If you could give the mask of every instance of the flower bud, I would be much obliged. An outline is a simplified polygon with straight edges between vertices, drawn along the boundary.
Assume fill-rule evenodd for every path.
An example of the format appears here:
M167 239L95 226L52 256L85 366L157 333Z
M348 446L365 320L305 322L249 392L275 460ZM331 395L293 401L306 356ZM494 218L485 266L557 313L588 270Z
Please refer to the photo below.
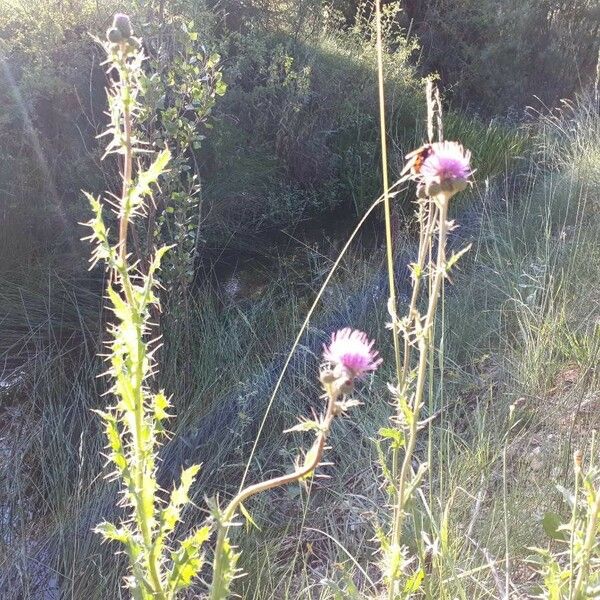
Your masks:
M467 185L467 181L463 179L455 178L454 177L443 180L440 185L443 192L453 195L466 189Z
M321 370L320 375L320 380L323 385L329 385L333 383L336 379L336 377L332 369L326 368L325 368Z
M442 189L440 184L434 181L430 182L425 185L425 190L426 196L437 196L441 193Z
M128 15L122 13L118 13L114 15L113 24L113 28L118 29L124 38L128 38L132 36L133 32L130 19Z
M119 43L123 41L123 36L120 30L114 27L109 28L106 35L108 41L115 44Z

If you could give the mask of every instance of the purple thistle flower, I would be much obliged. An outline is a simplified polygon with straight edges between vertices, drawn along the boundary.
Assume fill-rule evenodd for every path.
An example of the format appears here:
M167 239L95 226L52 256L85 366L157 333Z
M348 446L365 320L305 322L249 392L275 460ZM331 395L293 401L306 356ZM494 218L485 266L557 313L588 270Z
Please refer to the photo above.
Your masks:
M470 151L464 149L462 145L456 142L446 142L435 142L429 146L429 151L419 170L420 181L429 189L429 195L437 195L441 192L451 195L466 188L473 171L470 165L471 155Z
M332 334L332 339L329 346L324 345L323 359L333 364L335 373L346 376L351 380L362 375L367 372L376 370L382 361L377 351L373 350L374 340L370 341L365 333L349 328L344 328Z
M421 166L420 173L424 185L437 184L444 188L444 184L449 184L451 187L456 186L464 188L473 172L471 168L471 153L456 142L437 142L431 145L431 150Z

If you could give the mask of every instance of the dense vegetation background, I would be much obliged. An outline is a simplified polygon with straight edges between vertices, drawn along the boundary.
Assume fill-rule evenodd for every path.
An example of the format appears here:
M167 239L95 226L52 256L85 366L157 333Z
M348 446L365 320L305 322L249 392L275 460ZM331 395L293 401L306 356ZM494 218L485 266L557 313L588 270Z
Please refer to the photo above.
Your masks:
M169 483L186 460L205 463L197 497L234 488L288 348L312 298L349 230L381 190L372 3L347 0L103 0L7 0L0 7L0 355L4 369L0 391L0 594L3 598L38 597L42 585L52 597L118 598L119 562L91 533L91 526L112 509L110 484L101 479L101 437L90 409L102 406L102 362L94 356L101 346L103 281L99 271L87 272L88 245L80 241L89 212L80 190L119 189L118 166L102 157L106 80L101 53L91 36L103 34L116 10L128 10L144 41L156 79L147 84L154 108L143 123L157 148L168 139L180 149L178 174L156 199L157 234L139 231L140 247L155 235L187 251L165 276L160 383L173 394L178 416L163 459L162 476ZM392 181L400 172L405 154L424 140L423 76L436 72L446 102L446 137L459 140L473 151L478 184L454 209L461 226L455 237L476 244L455 291L447 291L443 326L448 393L431 401L445 409L433 443L436 459L431 489L439 496L440 512L453 505L449 526L455 541L444 567L450 575L488 564L510 546L515 589L526 596L536 582L522 562L529 546L546 539L541 516L548 510L565 510L552 485L569 481L570 452L598 425L599 263L600 118L598 112L600 8L596 0L410 0L385 3L385 69ZM333 540L343 538L347 551L367 566L372 534L363 515L381 507L371 444L352 444L357 430L371 437L388 417L385 389L371 389L361 419L336 431L336 472L307 498L292 491L253 507L263 528L245 539L244 568L253 575L238 582L243 598L342 598L365 583ZM289 443L278 435L318 390L309 384L323 332L351 322L386 340L381 240L377 216L346 260L290 369L252 468L256 473L285 466ZM410 194L395 199L398 272L401 282L413 251ZM523 427L510 439L508 493L500 498L507 406L523 398ZM498 597L493 568L465 577L449 597ZM212 77L193 88L195 62L207 68ZM506 533L497 529L508 512Z

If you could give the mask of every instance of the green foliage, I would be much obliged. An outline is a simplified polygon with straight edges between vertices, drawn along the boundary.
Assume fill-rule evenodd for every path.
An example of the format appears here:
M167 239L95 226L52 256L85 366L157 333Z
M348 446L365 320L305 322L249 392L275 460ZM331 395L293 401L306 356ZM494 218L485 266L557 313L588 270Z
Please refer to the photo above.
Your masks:
M541 516L550 511L567 524L571 513L553 484L564 483L570 450L597 425L598 354L580 349L598 347L594 327L600 278L595 184L572 163L571 156L585 154L588 165L594 160L592 109L580 107L563 122L545 123L545 137L530 139L535 148L561 150L545 163L541 153L517 164L520 185L491 186L485 191L482 229L471 236L470 211L455 207L462 227L455 232L475 243L451 278L458 284L447 290L436 333L444 333L444 395L433 394L425 409L431 421L431 455L425 444L418 444L417 458L432 457L429 472L407 514L404 541L428 568L420 593L431 598L478 600L501 597L490 563L502 583L505 551L509 553L511 583L524 598L540 593L541 578L518 578L531 546L548 546ZM15 441L13 457L0 465L0 502L7 507L0 584L8 600L39 596L38 580L47 572L31 568L31 540L43 540L47 553L35 555L50 574L60 573L58 595L104 600L122 597L121 585L128 558L116 552L119 542L102 545L90 527L106 518L120 528L115 483L98 476L105 436L89 409L104 406L104 366L92 357L94 344L70 352L61 338L98 327L98 298L82 291L90 284L32 269L27 278L1 279L2 344L19 345L22 337L34 341L24 383L1 393L3 439ZM156 388L169 390L177 417L167 422L174 440L205 463L190 494L198 505L204 493L237 491L246 442L253 440L252 411L262 406L257 391L271 392L277 372L273 362L298 329L305 306L305 290L320 281L330 259L299 251L297 262L274 260L269 267L270 285L254 300L222 307L213 290L200 288L185 311L174 311L165 303L160 373L156 373ZM367 441L388 425L388 396L366 383L359 419L340 419L331 438L329 479L316 478L307 493L297 486L244 503L261 529L231 535L241 555L237 566L249 575L233 580L233 592L252 600L344 597L373 598L380 592L370 517L376 512L381 524L387 518L386 489L373 483L381 477L375 447ZM315 329L331 321L355 322L384 338L389 317L383 306L373 305L382 267L381 251L356 248L329 286L327 306L317 312ZM277 432L294 424L308 397L316 397L310 354L300 356L282 390L253 465L287 468L296 445ZM520 429L508 448L508 550L501 526L504 513L498 458L505 444L507 406L524 397L519 413ZM183 538L203 528L201 511L187 510L178 528ZM161 455L168 490L172 478L179 481L177 464L168 451ZM527 459L534 440L541 440L543 469L534 471ZM557 375L575 366L581 371L575 382L555 391ZM398 255L413 256L409 228L397 238ZM217 408L232 432L226 436L205 417ZM168 544L166 577L179 541ZM389 351L384 357L383 374L392 378ZM444 546L444 513L451 495L455 497L448 514ZM199 578L189 594L203 594ZM315 264L308 273L297 269L296 264ZM380 442L387 459L391 439ZM439 376L440 353L432 370ZM195 447L208 439L211 447ZM575 114L584 119L577 128Z
M243 239L245 233L293 224L306 217L326 213L342 205L361 212L377 193L379 177L374 29L372 16L361 10L353 28L340 28L338 13L319 10L307 11L307 4L269 3L269 20L257 6L256 12L235 10L236 19L221 40L221 52L229 58L223 72L230 89L218 108L223 117L217 123L208 143L213 155L211 166L214 175L207 179L204 194L210 209L206 234L211 245L224 237ZM399 6L394 2L386 15L386 79L391 100L389 106L390 132L395 144L406 147L412 137L419 110L417 77L410 61L414 48L393 25Z
M173 155L173 169L164 179L164 188L155 194L156 208L151 203L149 229L138 229L137 258L146 255L151 242L176 243L175 250L167 257L165 286L188 287L194 260L204 246L221 247L234 233L243 238L317 214L327 213L341 204L363 208L377 189L376 114L372 84L375 79L371 18L365 11L353 27L342 29L336 11L324 10L320 2L254 4L246 10L236 5L225 18L213 3L142 3L131 0L125 6L142 26L148 60L141 84L148 103L138 121L145 138L155 150L168 143ZM47 235L48 229L60 230L76 251L80 251L72 225L83 217L74 189L113 189L119 185L116 164L100 168L100 148L94 138L100 130L105 106L101 59L89 44L89 35L105 29L114 4L79 0L66 6L41 0L38 9L0 7L0 30L9 31L3 51L13 84L1 73L4 83L0 97L5 107L0 133L6 156L0 167L0 177L17 231L31 230L41 248L55 244L57 236ZM393 24L397 9L391 6L388 18L386 58L393 140L404 147L414 132L417 78L409 60L415 45L407 43ZM225 90L225 82L230 90L218 107L214 102ZM219 65L218 54L228 56L226 65ZM26 144L16 144L24 132ZM210 139L203 139L212 126ZM26 215L18 209L27 205Z
M581 467L581 454L575 458L575 493L569 497L571 517L567 523L560 525L560 516L547 514L544 519L544 530L559 545L553 549L536 548L538 569L543 578L543 585L539 597L545 600L582 600L596 597L600 591L600 479L597 467L592 462L584 472ZM594 452L594 439L592 439L591 452Z
M160 191L148 209L148 230L142 233L146 249L154 245L168 244L174 246L166 258L165 273L162 284L168 292L186 295L194 275L194 268L200 244L203 213L200 176L197 163L197 153L202 148L206 130L212 127L211 114L218 97L223 96L227 88L219 66L220 56L215 53L210 54L201 42L193 20L187 21L183 15L162 9L161 13L153 16L145 34L152 41L147 73L143 74L140 84L145 100L139 119L139 125L154 149L169 148L171 153L170 170L163 179Z
M545 106L553 106L562 98L573 97L582 90L589 90L595 81L599 48L600 14L596 0L575 0L568 2L557 2L553 0L506 0L500 5L494 0L464 0L453 2L408 0L405 4L404 25L412 23L414 32L420 40L423 48L422 64L427 72L438 72L444 84L452 87L452 94L460 105L474 108L485 115L507 114L512 108L520 112L527 105L536 105L537 96Z

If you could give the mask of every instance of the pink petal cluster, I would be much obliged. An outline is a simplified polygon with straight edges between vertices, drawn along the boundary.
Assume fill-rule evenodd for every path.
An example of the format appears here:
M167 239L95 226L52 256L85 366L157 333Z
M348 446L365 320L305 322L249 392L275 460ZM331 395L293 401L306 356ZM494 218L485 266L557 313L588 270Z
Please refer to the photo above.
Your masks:
M382 362L377 351L373 349L374 341L370 341L365 333L351 328L345 328L333 333L329 346L324 345L323 359L334 365L334 371L340 372L351 379L358 377L369 371L375 371Z
M456 142L449 142L437 142L430 145L431 150L428 156L424 160L419 173L424 184L428 185L433 183L442 185L446 182L453 184L467 183L468 179L473 173L470 165L471 157L470 151L464 149L462 145Z

